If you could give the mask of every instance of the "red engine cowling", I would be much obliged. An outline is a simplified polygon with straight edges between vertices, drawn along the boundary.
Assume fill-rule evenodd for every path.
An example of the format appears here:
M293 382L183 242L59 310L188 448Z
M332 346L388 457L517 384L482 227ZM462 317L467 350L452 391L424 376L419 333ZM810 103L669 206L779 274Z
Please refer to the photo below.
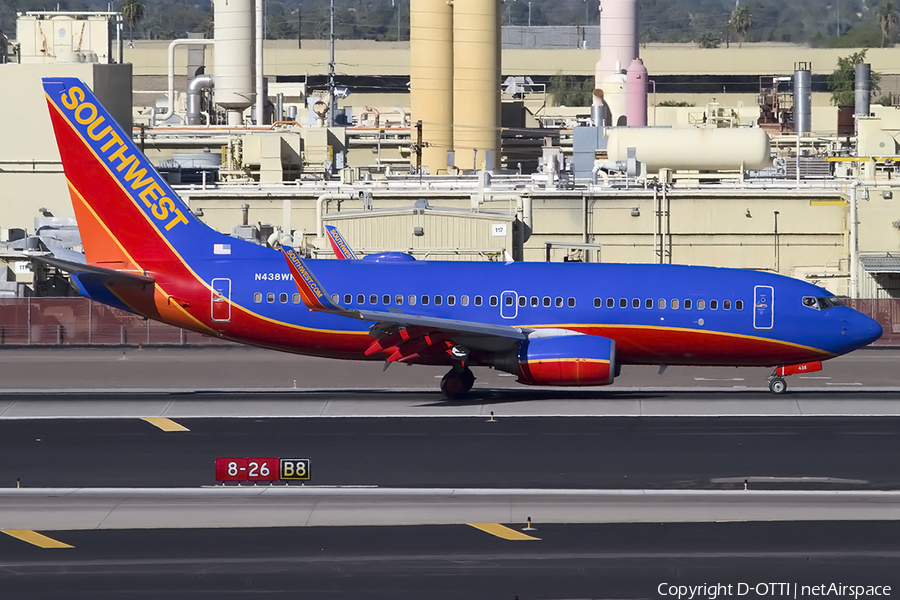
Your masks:
M603 337L579 334L559 336L531 338L521 344L518 355L519 367L519 382L532 385L565 386L593 386L608 385L612 383L616 375L615 340Z

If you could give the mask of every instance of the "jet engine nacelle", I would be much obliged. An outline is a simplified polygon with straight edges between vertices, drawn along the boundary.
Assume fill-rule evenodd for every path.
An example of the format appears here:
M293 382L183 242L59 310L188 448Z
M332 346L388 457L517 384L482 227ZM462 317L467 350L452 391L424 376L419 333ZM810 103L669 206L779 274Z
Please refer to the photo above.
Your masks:
M558 336L529 338L520 345L518 355L519 383L534 385L570 386L596 386L612 384L617 373L615 341L606 337L579 334Z

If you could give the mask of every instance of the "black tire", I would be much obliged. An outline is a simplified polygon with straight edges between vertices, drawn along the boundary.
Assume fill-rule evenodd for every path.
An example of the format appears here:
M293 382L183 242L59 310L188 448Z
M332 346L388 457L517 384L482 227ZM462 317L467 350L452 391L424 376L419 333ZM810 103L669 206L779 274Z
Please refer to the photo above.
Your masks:
M784 394L787 390L787 383L783 378L777 377L769 380L769 388L771 392L777 395Z
M474 383L475 379L474 375L470 369L466 368L463 372L459 372L454 369L448 372L442 379L440 385L441 390L447 398L453 399L465 397L471 389Z

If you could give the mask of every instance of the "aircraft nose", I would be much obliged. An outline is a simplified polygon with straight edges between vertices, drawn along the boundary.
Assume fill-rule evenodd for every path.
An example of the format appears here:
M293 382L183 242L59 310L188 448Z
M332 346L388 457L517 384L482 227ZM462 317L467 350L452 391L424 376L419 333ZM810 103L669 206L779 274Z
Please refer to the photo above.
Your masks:
M877 321L861 313L856 313L853 318L848 321L846 328L848 337L852 340L854 346L858 348L869 344L880 338L883 333L883 328Z

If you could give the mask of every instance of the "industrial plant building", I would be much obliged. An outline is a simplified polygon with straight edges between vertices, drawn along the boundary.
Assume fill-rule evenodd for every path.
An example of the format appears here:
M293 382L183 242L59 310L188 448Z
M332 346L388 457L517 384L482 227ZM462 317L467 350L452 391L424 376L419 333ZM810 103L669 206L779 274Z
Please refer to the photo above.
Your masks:
M685 45L639 45L637 0L604 0L598 28L500 28L500 0L412 0L410 42L262 40L261 0L215 0L215 37L124 43L117 13L23 13L15 36L3 41L0 188L0 297L49 295L66 288L53 271L30 264L28 252L79 251L79 239L41 88L41 77L78 76L86 82L197 214L214 228L263 244L291 243L313 257L332 258L323 227L336 224L358 254L397 250L430 260L527 260L678 263L768 270L803 279L852 298L894 298L900 291L900 212L895 208L898 109L871 104L867 64L859 68L857 103L848 109L831 106L823 78L848 51L767 45L706 49ZM547 82L559 73L595 82L590 106L555 106ZM896 89L900 72L891 50L870 50L866 60L882 77L883 92Z

